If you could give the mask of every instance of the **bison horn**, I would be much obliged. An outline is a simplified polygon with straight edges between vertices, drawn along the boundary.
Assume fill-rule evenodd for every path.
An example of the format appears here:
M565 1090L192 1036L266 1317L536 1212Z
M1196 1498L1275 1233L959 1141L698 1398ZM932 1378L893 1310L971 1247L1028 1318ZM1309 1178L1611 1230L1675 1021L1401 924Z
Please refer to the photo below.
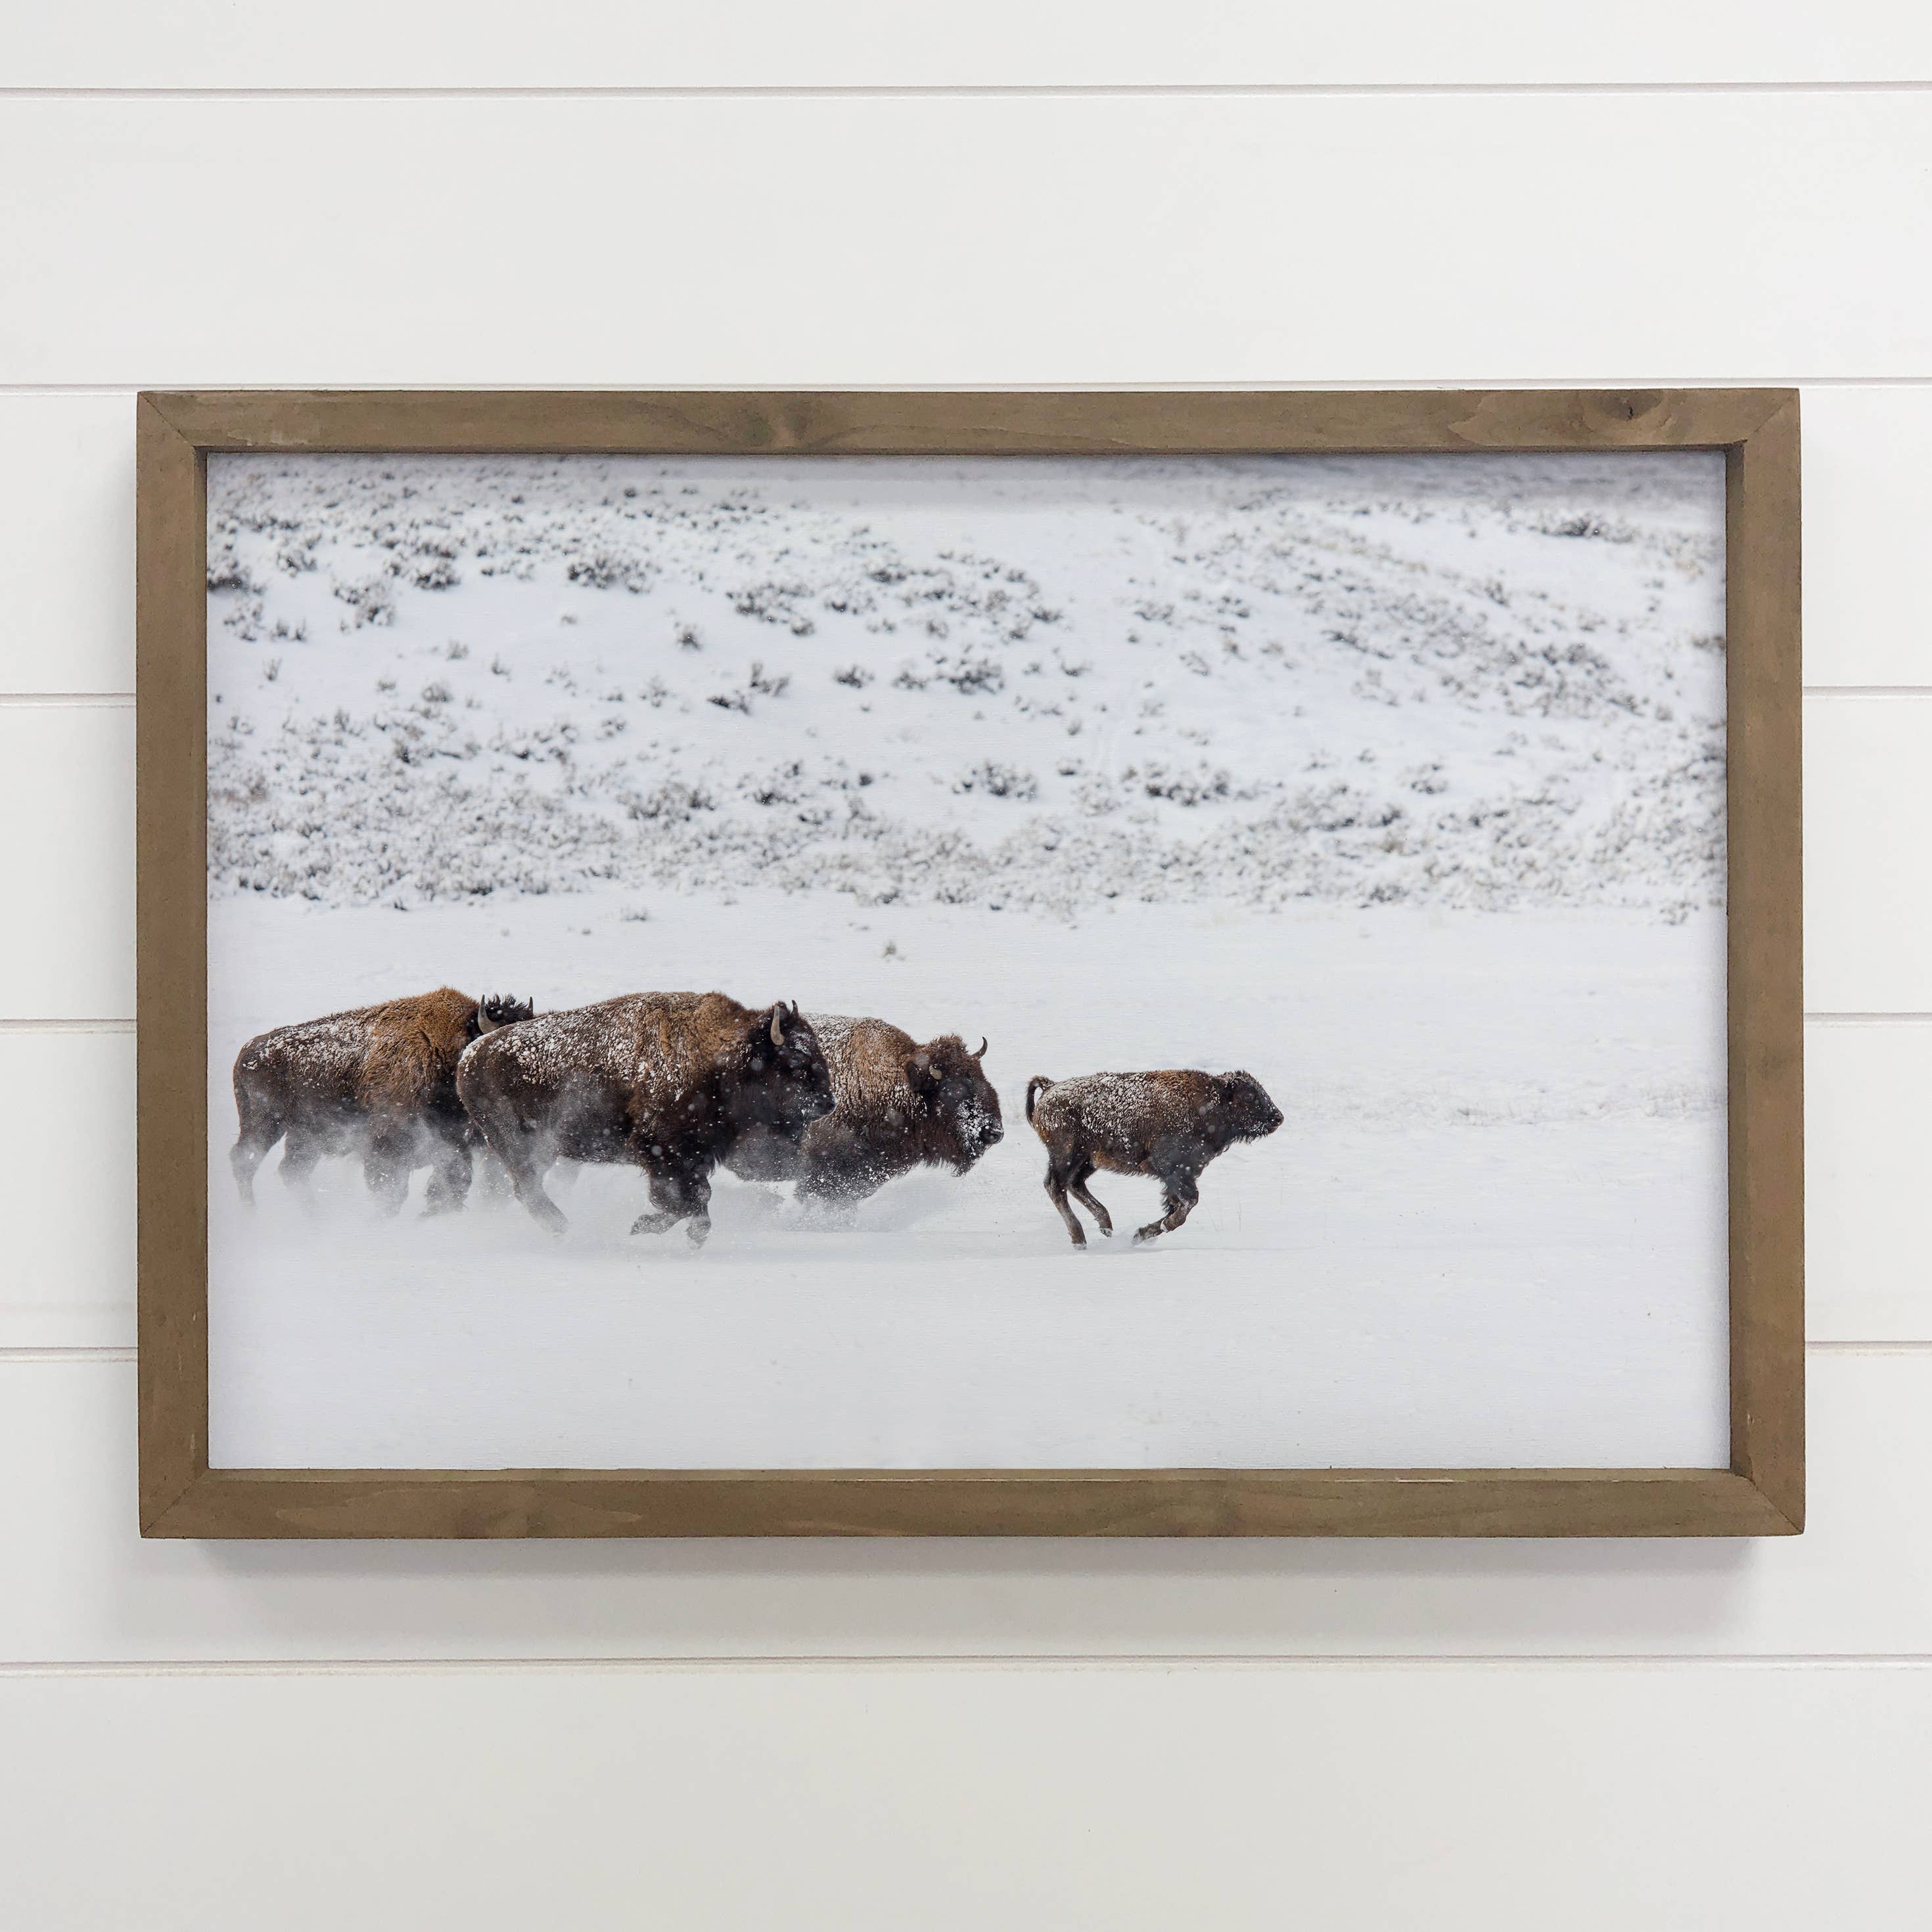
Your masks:
M983 1035L981 1046L971 1057L976 1061L982 1059L988 1049L988 1041Z
M773 1010L771 1014L770 1030L771 1040L774 1046L782 1046L783 1037L782 1022L784 1003L780 1002Z

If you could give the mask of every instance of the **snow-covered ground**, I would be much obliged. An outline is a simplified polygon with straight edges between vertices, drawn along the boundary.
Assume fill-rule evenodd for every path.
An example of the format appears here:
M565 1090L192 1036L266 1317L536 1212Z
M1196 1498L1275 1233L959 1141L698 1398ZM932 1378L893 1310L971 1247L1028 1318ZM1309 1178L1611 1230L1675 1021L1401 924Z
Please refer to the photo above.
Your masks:
M227 1465L554 1466L1706 1464L1725 1460L1720 476L1694 457L1112 464L218 459L211 466L211 1273L214 1460ZM711 1245L628 1237L639 1178L591 1168L557 1190L573 1225L560 1243L503 1203L434 1221L374 1220L352 1166L327 1168L313 1213L263 1175L251 1217L226 1185L233 1052L264 1027L445 982L567 1006L622 991L692 986L988 1036L1009 1136L970 1176L896 1182L842 1228L810 1221L778 1193L719 1179ZM1215 1162L1186 1228L1148 1250L1068 1247L1019 1105L1027 1076L1160 1064L1250 1067L1287 1114L1279 1134ZM1128 1226L1154 1204L1152 1183L1101 1176L1096 1189Z

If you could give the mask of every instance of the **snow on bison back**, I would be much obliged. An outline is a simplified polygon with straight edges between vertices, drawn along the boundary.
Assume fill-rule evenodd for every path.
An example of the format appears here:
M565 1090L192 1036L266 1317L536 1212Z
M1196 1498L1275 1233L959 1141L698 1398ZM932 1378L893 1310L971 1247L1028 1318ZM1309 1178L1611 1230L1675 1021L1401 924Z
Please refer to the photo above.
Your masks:
M1243 1070L1219 1076L1194 1069L1096 1073L1058 1082L1034 1076L1026 1088L1025 1114L1049 1154L1045 1188L1076 1247L1085 1246L1085 1235L1067 1200L1070 1196L1092 1213L1103 1235L1112 1234L1112 1216L1087 1185L1096 1169L1153 1176L1163 1185L1163 1216L1136 1231L1135 1240L1142 1243L1182 1226L1198 1198L1198 1175L1228 1145L1270 1135L1282 1124L1283 1114L1252 1075Z
M254 1172L279 1140L284 1144L280 1171L286 1184L302 1186L325 1154L360 1152L368 1186L391 1214L404 1204L414 1168L432 1166L428 1208L431 1214L460 1207L471 1183L471 1127L457 1095L455 1073L461 1053L480 1037L530 1018L532 1004L491 994L480 1001L448 986L272 1030L248 1041L237 1056L232 1076L239 1129L230 1161L242 1201L252 1204Z
M639 1216L631 1232L663 1232L682 1220L694 1244L708 1236L711 1172L740 1135L758 1130L795 1142L812 1121L832 1111L835 1096L823 1048L794 1002L753 1010L718 992L637 994L554 1014L478 1041L459 1063L457 1090L470 1118L509 1172L518 1198L541 1225L561 1233L566 1220L542 1186L545 1172L556 1159L638 1166L646 1175L655 1212Z

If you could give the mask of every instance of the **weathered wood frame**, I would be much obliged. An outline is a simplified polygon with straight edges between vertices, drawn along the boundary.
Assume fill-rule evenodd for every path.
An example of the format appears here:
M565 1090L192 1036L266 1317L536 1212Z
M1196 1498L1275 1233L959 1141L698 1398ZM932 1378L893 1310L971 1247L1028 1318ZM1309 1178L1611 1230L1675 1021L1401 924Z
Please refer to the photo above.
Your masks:
M965 393L230 392L145 394L139 399L137 607L140 1505L142 1534L169 1538L386 1538L779 1535L1755 1535L1798 1532L1804 1511L1798 400L1792 390ZM206 778L206 458L212 451L961 454L1669 450L1722 449L1728 478L1730 1462L1729 1469L650 1471L212 1470L208 1460Z

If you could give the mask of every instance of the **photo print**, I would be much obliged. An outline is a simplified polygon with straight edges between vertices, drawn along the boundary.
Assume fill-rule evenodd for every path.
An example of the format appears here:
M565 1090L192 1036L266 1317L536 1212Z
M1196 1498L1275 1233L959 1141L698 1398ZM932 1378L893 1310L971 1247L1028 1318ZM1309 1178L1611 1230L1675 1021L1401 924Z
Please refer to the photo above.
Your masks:
M1721 1466L1726 1460L1724 488L1721 455L1694 453L1332 458L479 458L216 454L208 460L209 1330L212 1461L224 1467L772 1468Z

